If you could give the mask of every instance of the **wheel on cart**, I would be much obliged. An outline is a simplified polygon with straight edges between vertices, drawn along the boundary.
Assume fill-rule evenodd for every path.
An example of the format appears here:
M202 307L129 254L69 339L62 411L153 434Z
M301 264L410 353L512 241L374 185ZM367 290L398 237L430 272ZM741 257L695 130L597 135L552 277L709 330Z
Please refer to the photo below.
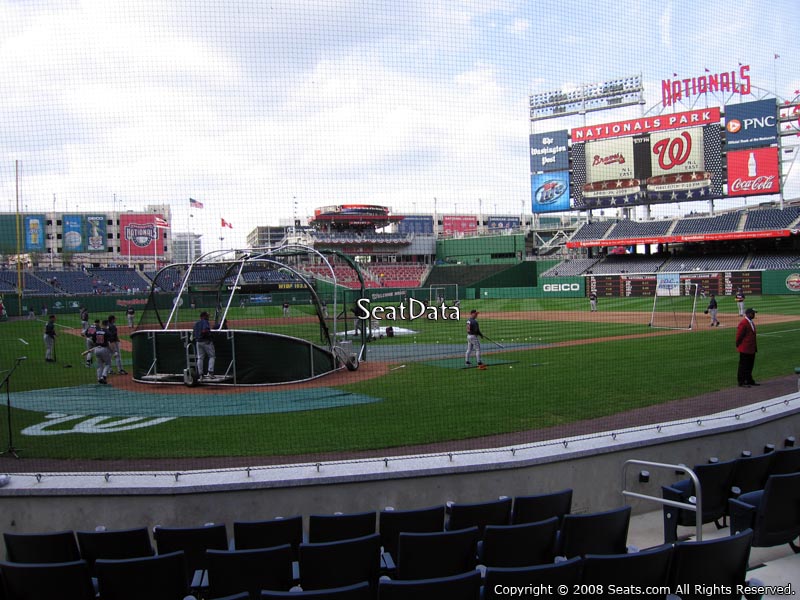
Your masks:
M196 387L199 382L199 378L195 367L190 367L183 370L185 371L183 373L184 384L189 387Z

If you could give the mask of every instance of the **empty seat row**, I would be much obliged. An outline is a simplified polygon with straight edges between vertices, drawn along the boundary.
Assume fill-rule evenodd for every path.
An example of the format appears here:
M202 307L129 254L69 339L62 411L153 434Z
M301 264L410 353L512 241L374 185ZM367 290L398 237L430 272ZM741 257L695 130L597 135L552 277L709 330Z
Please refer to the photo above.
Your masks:
M315 559L327 561L320 568L319 588L310 581L299 591L248 589L238 582L239 593L222 595L222 590L211 587L203 591L203 598L231 600L288 598L356 600L475 600L508 597L511 590L538 590L537 597L583 597L588 589L597 597L645 597L662 598L675 593L682 598L706 597L702 590L714 586L718 589L758 583L746 581L753 531L749 530L708 541L667 544L640 552L611 555L591 555L525 568L488 568L483 579L479 571L473 569L447 576L402 580L380 577L376 567L358 567L358 555L337 556L322 553ZM124 560L102 560L97 563L100 600L184 600L188 591L183 575L185 558L181 552L145 558ZM71 600L90 600L96 596L85 560L48 565L0 564L7 600L27 598L65 598ZM364 564L375 564L377 535L341 543L357 546L370 557Z
M729 501L759 490L764 490L770 478L774 476L800 473L800 447L788 447L780 450L754 456L745 456L725 461L716 461L694 466L692 470L697 477L700 487L699 495L692 479L684 479L673 484L662 487L662 497L667 500L684 503L697 504L697 498L700 497L700 523L716 522L720 529L729 513ZM669 542L677 539L677 525L692 526L696 524L696 511L665 505L663 509L665 541Z

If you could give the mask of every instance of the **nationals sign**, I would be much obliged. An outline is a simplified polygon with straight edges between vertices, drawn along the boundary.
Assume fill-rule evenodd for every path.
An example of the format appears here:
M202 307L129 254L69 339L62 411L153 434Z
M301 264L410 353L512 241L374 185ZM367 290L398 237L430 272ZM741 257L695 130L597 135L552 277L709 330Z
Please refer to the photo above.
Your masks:
M162 215L125 213L120 215L120 254L127 256L154 256L163 255L163 244L157 244L160 236L160 231L156 226L156 218L164 219Z
M720 111L719 107L713 107L672 114L668 114L631 120L571 129L571 138L573 143L577 142L632 135L641 133L700 126L720 122Z

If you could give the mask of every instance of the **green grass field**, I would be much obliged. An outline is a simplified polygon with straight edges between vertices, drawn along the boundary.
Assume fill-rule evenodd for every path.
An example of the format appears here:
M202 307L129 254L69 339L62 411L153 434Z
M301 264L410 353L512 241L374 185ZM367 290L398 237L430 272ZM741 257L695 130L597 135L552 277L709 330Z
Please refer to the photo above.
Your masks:
M376 402L307 411L205 417L185 416L154 426L118 432L82 433L73 428L78 419L50 428L50 435L21 435L22 430L45 420L46 413L13 408L14 445L24 449L25 458L139 458L280 455L363 450L463 439L540 428L627 411L735 386L737 355L734 347L735 303L726 297L719 302L724 327L709 329L701 309L697 331L662 336L647 326L653 299L600 299L601 312L625 311L639 313L625 322L558 321L547 317L551 311L589 311L586 299L464 301L464 312L475 306L482 312L481 325L486 335L503 344L534 343L543 346L495 354L496 348L484 340L485 359L504 362L484 371L436 366L418 356L390 361L395 368L382 377L339 386L340 391L372 397ZM56 398L61 387L96 386L94 371L83 367L79 355L85 344L80 337L60 334L57 345L58 363L45 363L42 336L44 322L23 320L0 323L0 369L10 369L18 356L28 356L11 379L11 393L37 389ZM796 297L774 296L748 299L761 315L787 315L797 318L784 323L760 324L756 378L766 380L792 373L800 355L800 303ZM463 355L465 313L459 322L417 320L403 325L418 331L415 335L378 340L368 345L368 355L399 350L417 343L419 348L435 348L436 343L457 345L456 360ZM232 308L229 321L251 319L264 308ZM265 404L275 389L248 388L242 392ZM561 342L632 336L644 336L567 346L547 346ZM537 311L533 321L495 315L519 311ZM58 315L58 324L79 328L77 315ZM299 326L290 323L269 328L274 332L297 331ZM115 415L114 396L110 393L109 405L101 414ZM6 415L2 410L0 433L7 429ZM318 335L318 325L309 326L309 336ZM280 308L273 308L267 316L280 316ZM216 397L222 405L227 398L222 394Z

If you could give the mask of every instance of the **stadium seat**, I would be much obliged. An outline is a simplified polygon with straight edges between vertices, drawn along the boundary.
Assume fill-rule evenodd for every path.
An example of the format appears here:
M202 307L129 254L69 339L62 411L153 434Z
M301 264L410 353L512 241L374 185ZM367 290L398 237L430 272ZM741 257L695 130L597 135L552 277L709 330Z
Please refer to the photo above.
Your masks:
M737 499L730 499L731 532L736 532L753 529L752 545L756 547L769 547L788 543L796 554L800 551L800 546L794 540L800 536L800 472L769 476L764 489L743 494Z
M263 600L374 600L375 597L374 592L368 582L361 582L356 584L334 588L285 592L273 591L262 591L260 597Z
M736 464L732 480L732 492L736 495L763 489L769 474L774 455L774 453L759 454L761 455L742 457L736 459Z
M711 540L678 542L674 547L669 585L673 591L682 590L678 594L682 600L704 600L709 598L708 590L710 586L726 586L732 591L728 594L720 593L714 594L714 598L740 600L741 594L736 591L736 585L746 585L746 575L753 533L750 529L737 534Z
M179 551L150 557L118 560L98 559L95 565L98 581L100 596L103 600L141 600L145 598L149 600L184 600L189 593L186 577L186 560L183 552Z
M472 570L476 567L477 549L479 535L477 526L466 529L434 533L401 533L399 537L395 577L402 580L425 579L451 576Z
M377 588L377 580L380 573L381 565L380 536L375 533L367 536L340 541L321 543L305 543L300 545L299 552L300 584L303 590L313 590L346 586L368 581L373 591Z
M732 483L737 460L727 461L698 465L692 469L698 478L701 493L702 513L700 520L702 524L713 522L720 528L724 526L718 521L727 515L728 507L728 501L732 493ZM664 542L673 542L677 540L677 525L688 526L694 526L696 522L696 511L663 505ZM662 486L662 497L669 500L690 504L694 504L696 500L694 485L691 479L685 479L668 486Z
M631 553L608 555L587 554L584 558L582 578L582 584L607 586L612 585L620 587L635 586L643 589L649 586L666 586L668 582L673 547L670 543L657 547Z
M475 503L447 503L447 510L449 517L445 525L445 529L451 531L469 528L474 526L478 528L479 535L483 534L484 528L488 525L508 525L510 521L512 502L512 497L502 497L494 501Z
M379 584L379 600L480 600L481 578L480 572L475 570L447 577L418 580L381 580Z
M565 515L559 533L556 554L568 558L590 554L621 554L627 552L627 535L630 521L631 511L631 506L624 506L619 508L608 511L584 514L573 514Z
M478 562L487 567L517 567L530 566L552 562L555 556L557 537L559 526L559 519L555 516L540 522L503 526L487 526L484 531L483 538L479 546Z
M308 542L313 543L323 543L363 537L376 533L376 511L359 513L345 514L340 513L329 515L310 515L308 523Z
M379 515L379 531L384 552L389 554L396 560L399 534L403 532L412 532L421 533L440 532L444 530L445 505L440 505L426 508L400 511L387 508L381 511Z
M248 591L252 599L257 597L262 589L289 591L293 583L292 548L288 544L277 547L247 550L207 550L208 589L207 597L212 598Z
M484 600L507 599L509 594L503 592L504 589L513 588L521 589L527 586L563 585L572 586L580 583L583 563L583 558L575 557L565 561L529 567L511 568L489 568L486 572L484 582ZM558 597L554 592L551 596L542 593L539 598Z
M0 562L0 571L5 588L5 596L2 596L2 589L0 586L0 596L7 600L61 599L76 600L94 600L95 592L87 563L81 560L62 563L22 563Z
M154 527L153 534L159 555L181 551L185 554L186 580L194 588L198 587L202 578L202 572L206 570L206 550L212 549L219 550L228 550L228 542L225 524L209 524L203 527L185 528L166 528L159 526Z
M770 466L770 475L791 473L800 471L800 447L790 447L788 448L783 448L774 452L772 462Z
M36 533L3 533L6 550L6 558L9 562L22 563L61 563L74 562L81 559L77 542L73 531L62 531L58 532Z
M242 522L238 521L233 523L234 548L238 550L266 548L289 544L292 549L293 560L297 560L299 546L303 541L303 527L302 516L298 515L293 517L283 518L279 517L271 520Z
M83 531L76 532L78 544L82 558L88 563L90 571L94 576L94 566L97 559L122 559L152 556L154 551L147 528L139 528L123 530Z
M545 494L515 497L512 515L512 524L542 521L554 516L559 517L559 525L566 514L570 514L573 494L573 489L565 489L560 491Z

